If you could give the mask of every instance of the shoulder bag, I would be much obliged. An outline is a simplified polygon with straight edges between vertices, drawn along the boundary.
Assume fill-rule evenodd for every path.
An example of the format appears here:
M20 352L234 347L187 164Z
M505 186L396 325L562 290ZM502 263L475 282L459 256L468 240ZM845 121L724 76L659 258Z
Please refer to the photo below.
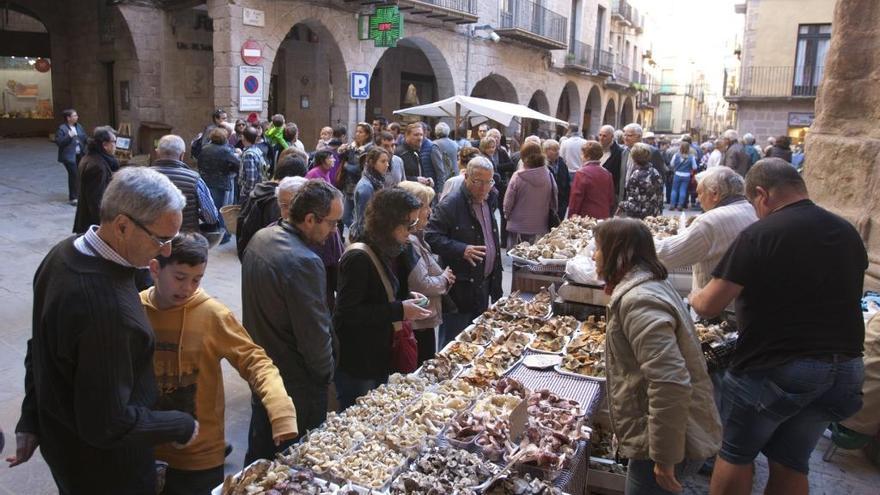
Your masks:
M416 370L418 359L418 349L410 321L393 322L394 331L392 340L391 359L391 366L394 371L405 373L410 373ZM369 257L381 280L386 292L389 302L395 302L396 298L389 279L382 264L372 249L365 243L357 242L350 245L348 249L356 249L365 252Z

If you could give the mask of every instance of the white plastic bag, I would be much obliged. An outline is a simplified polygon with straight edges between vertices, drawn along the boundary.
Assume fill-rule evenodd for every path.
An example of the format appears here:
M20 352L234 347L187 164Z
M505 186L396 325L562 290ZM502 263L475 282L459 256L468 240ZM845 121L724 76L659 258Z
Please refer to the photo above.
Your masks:
M596 265L592 258L595 245L595 241L591 240L586 248L579 253L566 264L566 275L572 282L585 285L603 285L597 274Z

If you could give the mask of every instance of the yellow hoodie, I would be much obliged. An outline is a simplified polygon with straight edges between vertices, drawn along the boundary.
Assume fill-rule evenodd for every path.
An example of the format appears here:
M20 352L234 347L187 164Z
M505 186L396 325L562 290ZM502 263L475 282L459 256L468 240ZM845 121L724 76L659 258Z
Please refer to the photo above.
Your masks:
M256 345L229 309L200 289L183 305L163 311L158 310L151 302L153 287L140 293L142 303L156 335L156 348L154 354L154 368L160 396L156 408L163 410L180 410L191 414L199 421L199 433L194 443L183 449L178 449L168 444L157 446L155 457L169 463L170 467L182 470L204 470L223 465L225 444L224 421L225 405L221 359L226 359L249 384L252 390L261 398L271 421L274 436L296 432L296 412L276 367L260 346Z

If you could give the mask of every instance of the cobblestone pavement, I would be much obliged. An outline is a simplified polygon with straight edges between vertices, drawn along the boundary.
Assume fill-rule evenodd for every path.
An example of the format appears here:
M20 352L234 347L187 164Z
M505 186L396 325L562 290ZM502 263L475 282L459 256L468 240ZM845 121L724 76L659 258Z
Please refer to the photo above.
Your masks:
M37 266L52 245L69 235L75 208L66 203L66 178L62 166L55 162L56 147L44 139L0 139L0 261L0 357L0 381L8 385L0 389L0 426L7 435L3 457L14 453L14 430L23 394L23 364L26 342L29 337L32 299L31 282ZM859 452L839 452L829 464L820 459L829 442L823 438L813 456L810 476L811 494L875 494L880 483L880 475ZM248 386L231 367L224 364L227 439L234 447L234 452L227 458L226 471L232 473L240 469L245 450L250 412ZM233 243L213 249L203 284L207 291L230 307L237 315L241 315L240 268ZM30 462L12 469L0 466L0 494L35 495L57 493L47 466L38 452ZM686 493L706 493L707 477L696 477L687 483ZM762 486L766 476L766 462L758 460L756 486ZM506 267L505 287L509 287L509 267Z

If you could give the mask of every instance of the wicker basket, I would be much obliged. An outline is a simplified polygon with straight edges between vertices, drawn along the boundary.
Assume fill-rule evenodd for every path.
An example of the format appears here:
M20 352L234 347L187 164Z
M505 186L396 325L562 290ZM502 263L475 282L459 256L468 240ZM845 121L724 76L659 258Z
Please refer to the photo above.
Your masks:
M220 212L222 216L228 232L234 234L237 229L237 221L240 210L240 205L227 205L220 208Z

